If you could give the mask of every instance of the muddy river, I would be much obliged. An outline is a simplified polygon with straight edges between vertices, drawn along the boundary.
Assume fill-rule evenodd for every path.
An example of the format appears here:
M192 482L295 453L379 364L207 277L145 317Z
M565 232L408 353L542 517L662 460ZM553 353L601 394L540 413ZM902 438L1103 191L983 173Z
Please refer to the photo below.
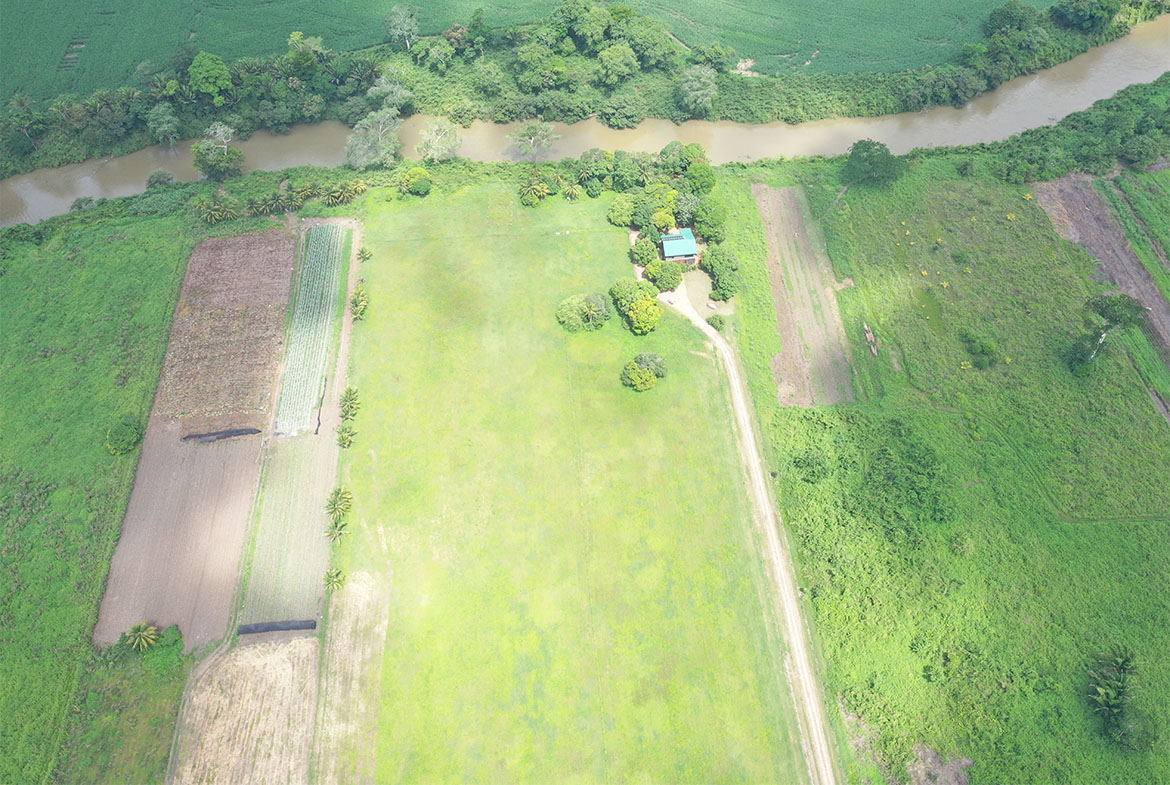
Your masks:
M679 125L666 120L648 119L632 130L613 130L594 120L555 126L560 138L544 157L553 159L577 155L590 148L654 152L673 140L702 143L716 164L782 156L843 153L857 139L870 138L884 142L897 154L913 148L997 141L1029 128L1052 123L1132 84L1152 81L1170 68L1170 14L1136 27L1131 34L1046 71L1013 80L959 108L943 107L882 117L837 119L790 125L781 122L757 125L722 122L692 121ZM126 156L101 159L19 175L0 181L0 225L35 221L66 211L77 197L115 197L140 193L151 170L167 169L181 179L196 179L189 152L190 141L169 148L151 147ZM308 164L335 166L344 162L344 143L349 129L337 121L298 126L284 136L259 131L240 145L250 169L275 169ZM460 156L485 161L514 159L507 137L515 125L475 122L461 133ZM417 115L407 119L402 129L403 151L412 151L429 118Z

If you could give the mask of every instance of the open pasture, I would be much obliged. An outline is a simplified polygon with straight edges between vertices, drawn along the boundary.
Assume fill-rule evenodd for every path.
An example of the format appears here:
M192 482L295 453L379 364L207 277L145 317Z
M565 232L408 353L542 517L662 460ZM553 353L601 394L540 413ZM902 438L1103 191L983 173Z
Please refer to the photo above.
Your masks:
M245 0L211 3L201 2L117 0L81 5L63 0L15 0L5 3L0 33L0 96L20 90L42 100L67 92L82 95L128 82L140 61L164 65L179 47L190 45L230 59L283 52L288 34L295 30L323 37L326 45L339 51L367 47L384 41L382 22L389 6L364 0L344 0L327 6L303 0L274 4ZM981 22L1000 0L927 2L915 0L880 3L851 0L829 5L813 0L729 0L720 3L690 4L685 8L659 0L631 0L630 7L662 19L683 43L692 47L718 42L755 61L752 70L769 74L792 70L822 72L893 71L941 63L957 57L963 45L981 38ZM487 5L471 0L441 0L424 5L420 20L423 34L436 34L456 23L466 24L476 8L483 6L489 23L500 27L539 21L558 5L554 0L521 0L504 5ZM1029 4L1046 7L1044 0L1029 0Z
M1151 733L1166 738L1170 702L1170 605L1163 576L1169 571L1170 427L1151 401L1118 336L1086 379L1072 376L1062 354L1084 329L1084 301L1103 288L1090 279L1096 266L1082 250L1062 240L1028 188L955 174L955 159L923 159L905 176L881 190L855 186L830 210L842 185L831 168L804 163L755 168L726 178L718 188L730 204L746 288L739 296L740 346L756 391L755 398L825 666L827 701L841 705L840 732L865 741L859 758L847 764L856 777L904 776L920 744L950 759L968 758L971 782L1126 783L1166 780L1170 773L1163 747L1129 751L1105 737L1086 697L1088 663L1114 643L1130 646L1142 664L1133 709ZM778 406L769 362L778 347L763 231L750 194L751 182L786 185L806 181L813 214L822 218L836 277L856 282L838 293L863 402L858 406L805 410ZM868 321L883 347L875 359L852 327ZM993 346L994 364L979 368L966 335Z
M627 231L606 224L607 199L572 204L555 198L533 210L521 207L509 186L486 185L404 202L386 202L377 190L366 199L365 244L374 255L362 268L372 304L367 319L355 327L349 380L364 396L357 441L343 456L342 479L354 494L353 526L338 555L347 572L389 573L389 618L382 664L376 767L378 779L397 781L803 781L807 778L777 637L730 425L727 395L710 349L690 324L669 312L650 336L634 337L614 319L597 333L568 334L553 319L558 301L571 294L606 290L616 278L632 276ZM644 350L664 355L669 375L651 392L635 394L618 381L623 364Z

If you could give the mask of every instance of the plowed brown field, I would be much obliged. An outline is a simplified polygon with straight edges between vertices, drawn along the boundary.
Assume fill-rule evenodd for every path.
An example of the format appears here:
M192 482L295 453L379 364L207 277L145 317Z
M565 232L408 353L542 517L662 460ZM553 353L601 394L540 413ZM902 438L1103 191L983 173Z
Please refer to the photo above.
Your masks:
M282 230L204 242L191 255L172 327L164 367L94 636L99 645L113 643L132 624L144 620L160 626L178 624L189 649L215 640L226 633L260 465L261 438L245 437L205 445L181 441L182 435L225 427L266 427L270 419L296 247L295 235Z

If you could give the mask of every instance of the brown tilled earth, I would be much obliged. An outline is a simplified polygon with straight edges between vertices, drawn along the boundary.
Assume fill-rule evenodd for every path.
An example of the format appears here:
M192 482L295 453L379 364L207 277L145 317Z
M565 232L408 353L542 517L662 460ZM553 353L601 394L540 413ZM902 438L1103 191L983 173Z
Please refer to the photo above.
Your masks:
M1056 181L1034 184L1033 190L1039 202L1048 214L1058 232L1066 239L1083 247L1101 263L1103 269L1120 291L1135 298L1148 308L1147 317L1150 327L1162 344L1164 351L1170 351L1170 306L1157 288L1156 284L1134 253L1123 231L1117 224L1110 210L1087 178L1082 176L1069 176Z
M295 235L283 230L205 242L192 253L173 323L162 375L94 635L97 644L115 643L121 633L140 620L161 626L178 623L188 649L214 641L227 632L253 496L257 487L262 443L260 437L247 437L207 444L180 441L184 434L229 427L266 427L270 418L296 247Z
M205 241L193 251L177 306L155 404L155 414L182 420L186 434L229 427L264 427L275 402L275 383L297 245L296 235L283 230Z
M782 349L773 359L772 366L781 404L803 406L836 404L854 400L851 368L845 354L846 340L835 294L837 286L823 239L815 222L811 220L803 195L798 188L777 189L755 183L751 188L765 226L769 252L768 265Z

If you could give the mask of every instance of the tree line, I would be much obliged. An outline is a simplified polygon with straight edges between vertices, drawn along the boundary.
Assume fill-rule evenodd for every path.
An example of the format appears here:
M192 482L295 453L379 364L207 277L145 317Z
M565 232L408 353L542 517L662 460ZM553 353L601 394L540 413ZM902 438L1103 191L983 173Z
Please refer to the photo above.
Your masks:
M660 22L623 6L598 6L591 0L566 0L539 24L498 29L488 24L481 9L436 37L419 37L420 10L411 6L393 6L384 22L388 44L357 52L332 52L320 38L293 31L284 53L266 58L247 57L228 63L213 53L183 48L164 64L143 62L124 87L98 90L88 98L67 94L42 103L20 93L11 96L0 124L0 176L112 154L123 154L154 143L168 144L202 134L214 121L235 129L241 139L262 128L281 133L297 123L334 119L355 126L364 120L385 136L398 118L421 110L464 125L476 118L499 122L533 118L571 123L592 116L615 128L631 127L650 116L682 121L701 117L745 122L802 121L835 116L875 115L964 102L1014 76L1047 67L1125 33L1133 24L1170 10L1169 0L1062 0L1045 13L1013 1L989 15L981 42L966 46L958 63L891 74L787 74L776 77L749 77L731 73L735 52L717 44L685 50Z

